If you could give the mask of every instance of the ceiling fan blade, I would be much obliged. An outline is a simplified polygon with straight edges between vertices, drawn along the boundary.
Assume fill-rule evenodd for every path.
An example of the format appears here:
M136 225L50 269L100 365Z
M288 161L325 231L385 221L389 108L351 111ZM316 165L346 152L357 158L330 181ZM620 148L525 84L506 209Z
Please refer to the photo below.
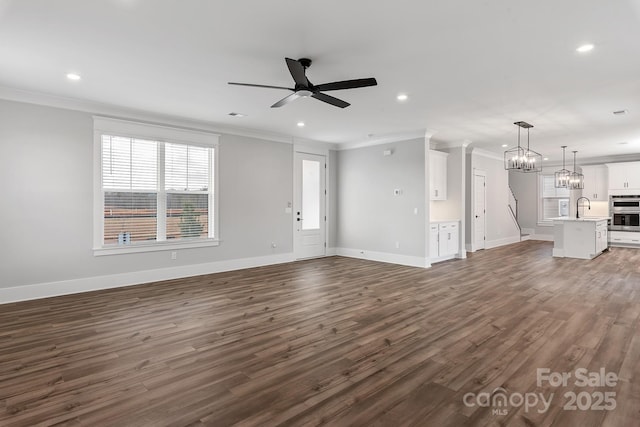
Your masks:
M299 61L289 58L285 58L287 65L292 76L297 86L309 87L309 83L305 74L305 69L303 65Z
M365 78L363 79L357 79L341 81L315 85L315 89L322 91L326 91L348 89L364 87L373 86L377 85L377 82L375 78Z
M300 96L295 92L291 94L272 105L271 108L278 108L291 102L299 98Z
M256 84L240 83L232 82L228 82L228 84L232 85L236 85L254 87L267 88L280 89L284 89L294 91L294 89L292 88L283 87L279 86L263 85Z
M329 95L323 94L325 93L316 92L311 95L314 98L324 102L328 103L337 107L344 108L349 106L350 104L345 101L339 99Z

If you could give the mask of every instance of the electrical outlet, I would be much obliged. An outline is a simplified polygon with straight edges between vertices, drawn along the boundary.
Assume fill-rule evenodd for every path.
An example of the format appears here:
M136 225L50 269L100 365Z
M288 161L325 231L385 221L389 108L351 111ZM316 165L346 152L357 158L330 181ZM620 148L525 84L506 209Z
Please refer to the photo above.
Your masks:
M274 242L271 242L271 248L276 248L277 246L278 245Z
M176 260L177 258L177 251L172 251L171 254L171 260Z

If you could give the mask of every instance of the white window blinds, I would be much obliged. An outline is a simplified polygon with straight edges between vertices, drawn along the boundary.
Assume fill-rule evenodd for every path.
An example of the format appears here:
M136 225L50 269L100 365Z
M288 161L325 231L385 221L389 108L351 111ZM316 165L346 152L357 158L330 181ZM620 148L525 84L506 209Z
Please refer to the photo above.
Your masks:
M214 200L212 186L214 148L202 146L149 140L103 134L101 138L101 183L103 207L103 246L151 244L155 242L214 238L211 217Z
M209 167L210 163L209 154L210 150L204 147L167 143L165 146L165 190L172 190L197 191L206 191L209 189L210 179Z

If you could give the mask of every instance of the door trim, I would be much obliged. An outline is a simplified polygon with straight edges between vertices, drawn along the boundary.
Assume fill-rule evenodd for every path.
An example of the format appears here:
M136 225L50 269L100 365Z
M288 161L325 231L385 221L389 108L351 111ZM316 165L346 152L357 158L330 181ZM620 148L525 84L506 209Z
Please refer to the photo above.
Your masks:
M484 170L474 168L472 172L471 189L471 207L470 211L471 227L471 252L474 252L480 249L486 249L486 209L487 203L486 193L487 195L486 186L486 171ZM483 176L485 184L484 189L485 213L484 217L485 243L484 247L480 248L481 247L476 246L475 235L476 228L474 214L475 216L475 176Z
M335 248L329 248L329 236L330 218L328 214L330 201L329 175L330 167L330 158L328 149L319 148L296 144L293 146L292 159L292 172L293 176L292 195L292 210L291 214L292 228L292 252L294 260L310 259L308 258L299 257L300 253L296 253L297 245L296 241L297 237L297 224L295 210L296 193L299 189L298 186L302 183L296 182L296 160L297 154L310 154L324 157L325 162L324 185L325 190L324 211L320 214L325 217L324 226L324 254L317 257L326 257L335 252Z

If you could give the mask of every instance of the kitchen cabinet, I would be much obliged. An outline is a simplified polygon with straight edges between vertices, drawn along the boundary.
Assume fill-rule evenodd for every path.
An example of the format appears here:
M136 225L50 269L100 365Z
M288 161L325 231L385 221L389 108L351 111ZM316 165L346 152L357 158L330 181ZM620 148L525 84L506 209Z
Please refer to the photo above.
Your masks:
M447 200L447 163L448 153L446 153L434 150L429 150L429 154L430 200Z
M640 247L640 232L628 231L609 231L609 241L611 246L634 247Z
M606 165L594 165L592 166L582 166L582 172L584 176L584 188L581 195L588 198L592 201L608 201L608 173L609 171Z
M604 217L591 218L588 217L584 218L554 218L554 239L553 256L584 259L592 259L599 255L608 248L607 224L608 218Z
M596 255L602 252L608 248L608 230L607 221L596 222L596 246L595 244Z
M458 239L459 235L458 228L458 223L446 223L440 224L439 228L439 232L438 251L439 256L446 256L453 255L457 254L459 248Z
M433 222L430 226L429 256L432 258L437 258L439 251L439 224Z
M435 262L442 261L453 258L458 255L460 247L459 242L460 235L459 232L459 221L442 221L444 222L430 223L430 254L431 262Z
M608 168L609 193L614 194L627 195L640 193L640 162L624 162L620 163L609 163L606 165Z

